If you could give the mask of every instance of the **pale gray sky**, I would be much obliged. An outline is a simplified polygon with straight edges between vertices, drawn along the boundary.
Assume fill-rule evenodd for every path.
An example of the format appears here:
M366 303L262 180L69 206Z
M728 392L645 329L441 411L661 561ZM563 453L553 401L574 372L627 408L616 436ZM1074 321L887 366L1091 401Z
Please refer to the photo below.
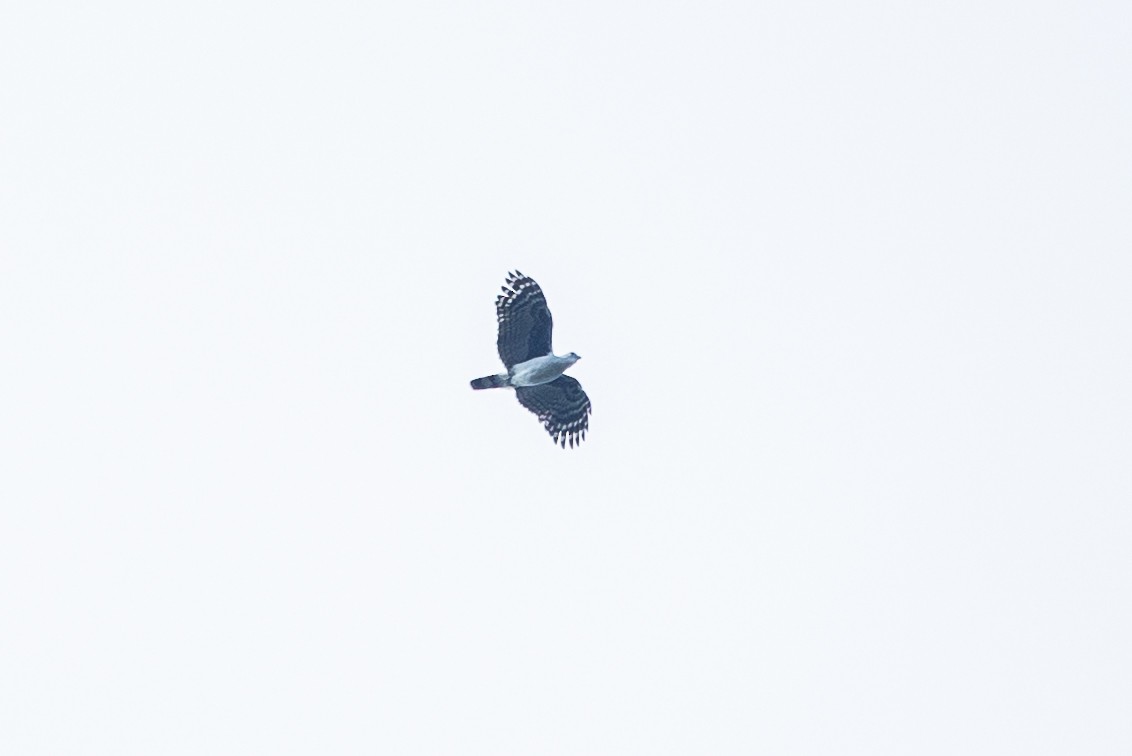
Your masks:
M784 3L25 3L0 14L0 467L0 752L14 754L996 754L1132 753L1132 220L1132 10L1117 2ZM467 380L497 370L493 299L509 268L541 282L556 320L555 348L584 356L572 370L594 400L591 434L579 450L560 451L508 391L472 393Z

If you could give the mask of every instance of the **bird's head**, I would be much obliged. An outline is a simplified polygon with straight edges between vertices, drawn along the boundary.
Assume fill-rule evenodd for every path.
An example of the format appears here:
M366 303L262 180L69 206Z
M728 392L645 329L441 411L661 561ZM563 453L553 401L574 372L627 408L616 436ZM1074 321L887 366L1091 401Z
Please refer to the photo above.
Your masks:
M564 356L570 360L571 360L571 363L574 363L581 359L579 355L573 352L571 352Z

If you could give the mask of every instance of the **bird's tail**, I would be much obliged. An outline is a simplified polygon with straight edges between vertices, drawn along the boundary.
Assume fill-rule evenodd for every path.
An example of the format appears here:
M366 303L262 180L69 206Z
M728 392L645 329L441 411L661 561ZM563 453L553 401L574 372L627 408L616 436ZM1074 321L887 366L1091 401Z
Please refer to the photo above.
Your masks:
M509 378L507 374L487 376L475 379L471 381L471 388L477 390L509 386Z

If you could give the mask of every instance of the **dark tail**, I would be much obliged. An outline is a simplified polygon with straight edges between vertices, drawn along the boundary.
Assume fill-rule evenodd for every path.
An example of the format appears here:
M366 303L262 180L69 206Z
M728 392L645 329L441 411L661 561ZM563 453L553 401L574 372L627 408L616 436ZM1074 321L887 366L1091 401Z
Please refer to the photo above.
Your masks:
M501 375L494 375L478 378L471 381L471 388L477 390L502 387L508 386L508 377L505 373Z

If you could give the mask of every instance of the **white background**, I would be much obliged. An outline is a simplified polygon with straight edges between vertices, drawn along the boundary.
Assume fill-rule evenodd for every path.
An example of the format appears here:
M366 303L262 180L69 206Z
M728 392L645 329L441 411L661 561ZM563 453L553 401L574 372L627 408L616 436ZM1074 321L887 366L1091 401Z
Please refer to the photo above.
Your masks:
M760 3L11 3L0 18L0 752L7 754L1128 754L1132 752L1132 5L1116 2ZM508 391L472 393L468 379L497 371L493 296L513 267L541 282L556 320L555 348L584 356L572 370L595 403L590 435L580 449L560 451Z

